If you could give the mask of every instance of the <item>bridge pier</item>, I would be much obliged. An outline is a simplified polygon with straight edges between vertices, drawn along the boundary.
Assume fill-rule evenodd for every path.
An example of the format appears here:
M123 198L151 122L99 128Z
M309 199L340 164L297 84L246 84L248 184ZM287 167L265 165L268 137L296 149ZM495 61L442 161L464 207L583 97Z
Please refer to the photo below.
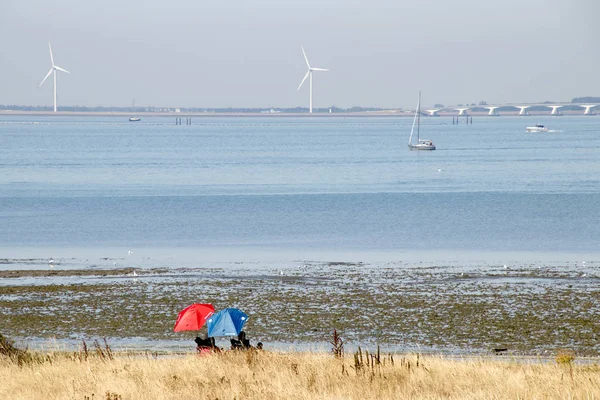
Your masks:
M578 105L581 107L585 108L584 114L582 115L594 115L596 114L592 112L592 108L596 107L598 105Z
M532 106L515 106L515 107L520 109L520 112L517 114L520 116L528 116L531 114L526 110Z
M493 107L484 107L484 108L489 110L489 111L488 115L491 116L499 116L499 115L496 110L496 109L500 107L495 106Z
M560 108L564 107L561 105L557 105L559 106L546 106L548 107L552 109L552 110L550 115L557 116L561 116L562 114L561 112L560 114L559 108Z
M469 110L469 108L458 108L454 110L459 111L459 116L464 116L468 115L467 110Z

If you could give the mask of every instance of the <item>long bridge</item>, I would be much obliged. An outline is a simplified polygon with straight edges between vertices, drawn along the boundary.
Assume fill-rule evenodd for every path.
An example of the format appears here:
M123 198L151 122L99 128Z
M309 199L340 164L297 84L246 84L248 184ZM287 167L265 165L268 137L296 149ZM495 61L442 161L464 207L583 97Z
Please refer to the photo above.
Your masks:
M594 108L600 105L600 104L588 104L568 103L558 104L554 103L550 104L544 103L546 104L535 104L519 105L513 104L491 105L484 105L465 107L459 107L455 108L449 107L437 109L429 109L425 110L429 116L439 116L439 112L457 111L459 116L467 116L469 110L478 109L487 109L488 111L487 115L492 116L497 116L501 115L496 111L500 108L513 108L519 112L515 115L524 116L530 115L528 109L535 107L537 108L542 107L546 107L551 110L550 115L557 116L562 115L560 109L564 107L579 107L584 109L582 115L596 115L593 111Z

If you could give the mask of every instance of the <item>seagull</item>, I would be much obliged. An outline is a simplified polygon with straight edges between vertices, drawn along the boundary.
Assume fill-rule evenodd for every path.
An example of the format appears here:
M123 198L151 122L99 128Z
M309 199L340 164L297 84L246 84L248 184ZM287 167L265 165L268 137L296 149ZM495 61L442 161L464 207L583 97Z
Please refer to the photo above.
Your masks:
M504 269L508 269L508 265L507 267L506 263L503 267Z
M129 250L128 253L128 254L130 257L133 253L133 251Z
M279 273L282 277L284 274L282 270L280 270Z
M50 257L48 261L48 264L52 266L54 263L54 261L52 257Z

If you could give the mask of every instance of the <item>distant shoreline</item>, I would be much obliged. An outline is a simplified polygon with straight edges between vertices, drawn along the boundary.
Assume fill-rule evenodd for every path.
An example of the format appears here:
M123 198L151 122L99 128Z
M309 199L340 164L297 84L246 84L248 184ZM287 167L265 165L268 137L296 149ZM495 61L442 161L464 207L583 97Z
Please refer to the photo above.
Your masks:
M235 112L230 113L224 112L124 112L99 112L59 111L57 112L47 111L0 110L0 116L54 116L58 117L63 116L76 116L85 117L89 116L100 117L130 117L135 116L140 118L147 117L167 117L171 118L176 117L195 117L199 118L222 117L263 117L267 118L288 117L297 117L301 118L310 117L320 118L339 117L414 117L414 111L382 111L360 112L316 113L291 113L275 112L277 113ZM459 116L455 113L447 112L449 113L440 112L438 116L431 116L423 114L422 118L457 117L465 118L468 116ZM585 115L581 112L575 111L564 111L562 115L569 116L582 116L589 117L595 115ZM494 117L487 114L487 112L472 112L467 115L470 117ZM553 116L548 112L530 112L530 116L536 116L561 117L559 116ZM518 116L515 112L501 113L495 117L515 117Z

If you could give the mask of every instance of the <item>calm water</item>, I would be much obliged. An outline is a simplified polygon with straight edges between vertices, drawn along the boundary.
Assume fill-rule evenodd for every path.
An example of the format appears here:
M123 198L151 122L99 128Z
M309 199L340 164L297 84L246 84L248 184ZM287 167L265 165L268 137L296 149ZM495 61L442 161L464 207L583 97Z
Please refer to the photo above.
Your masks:
M468 253L484 259L486 254L512 253L542 259L550 254L598 258L600 230L600 119L593 117L474 117L472 125L453 126L449 117L423 118L422 137L435 139L437 152L409 152L406 146L413 118L385 117L320 118L216 117L194 118L192 126L174 126L174 118L146 118L134 124L121 117L3 117L0 122L0 258L68 256L67 250L81 254L122 253L127 249L161 253L195 253L195 257L173 263L187 263L207 257L241 261L277 253L283 259L307 258L325 254L347 258L354 252L385 254L392 259L440 257L450 261ZM525 126L543 122L553 130L547 133L525 133Z

